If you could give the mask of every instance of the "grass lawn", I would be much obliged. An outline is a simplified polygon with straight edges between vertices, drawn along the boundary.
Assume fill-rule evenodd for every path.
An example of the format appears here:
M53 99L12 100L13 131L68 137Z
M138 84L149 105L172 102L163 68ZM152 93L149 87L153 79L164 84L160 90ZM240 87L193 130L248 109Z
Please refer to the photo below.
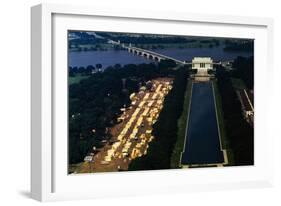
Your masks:
M87 76L77 75L73 77L69 77L69 85L78 83L82 80L87 78L90 76Z
M228 138L227 140L227 135L225 129L223 113L221 99L221 97L219 93L217 85L216 80L212 82L214 83L213 84L215 93L215 99L217 107L217 111L219 127L221 140L222 146L222 148L227 150L227 154L229 163L229 165L233 165L234 163L233 153L230 147L230 144Z
M189 79L186 88L184 103L183 107L183 111L180 118L178 120L178 124L177 141L174 147L174 149L171 158L171 168L179 168L180 166L181 155L184 147L185 142L186 128L188 117L188 111L190 102L192 85L192 81L190 80Z

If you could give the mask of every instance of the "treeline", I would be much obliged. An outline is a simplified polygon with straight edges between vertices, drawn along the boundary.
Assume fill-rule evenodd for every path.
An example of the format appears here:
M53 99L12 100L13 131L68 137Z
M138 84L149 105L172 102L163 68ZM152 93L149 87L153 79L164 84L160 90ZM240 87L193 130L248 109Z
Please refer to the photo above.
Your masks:
M101 43L105 43L108 41L105 39L101 38L97 38L97 37L93 35L83 31L84 32L75 31L71 31L68 33L69 41L69 47L70 49L71 45L82 45L86 44ZM72 36L78 38L75 38L71 39Z
M192 43L197 41L196 39L183 37L184 36L162 36L162 37L158 35L157 36L149 35L141 35L137 36L129 35L124 35L120 34L120 35L113 34L106 32L97 32L99 35L112 40L114 41L118 41L118 39L121 43L144 44L153 44L172 43Z
M118 115L120 115L120 108L129 106L130 102L129 96L132 92L136 92L145 82L153 78L165 76L174 75L176 71L169 69L171 65L175 65L176 64L166 60L157 65L155 64L142 64L136 65L132 64L126 65L117 69L113 67L109 67L103 72L96 73L76 84L69 85L69 163L71 164L81 162L88 152L90 152L93 146L98 148L103 146L102 141L110 139L110 135L107 131L107 128L113 126L116 122Z
M162 169L166 169L170 168L170 164L172 152L177 139L177 123L180 116L183 110L183 105L185 90L186 88L188 71L184 67L178 70L174 80L173 87L169 94L165 98L163 108L159 115L158 121L153 125L153 134L155 138L150 144L148 150L147 155L136 159L131 162L129 166L129 170L147 170Z
M254 44L253 40L225 40L225 45L224 50L227 51L252 51L253 53L254 49Z
M99 63L94 66L95 65L89 65L85 67L83 66L78 67L76 66L73 67L69 66L68 71L68 73L69 77L73 77L77 75L87 76L93 74L97 72L102 71L102 69L109 70L107 69L112 70L116 69L117 70L122 68L122 65L120 64L116 64L112 66L106 67L108 68L103 68L103 65ZM156 65L158 65L157 68L161 69L165 69L161 71L163 72L167 72L166 69L167 68L171 68L176 66L176 65L175 61L171 60L162 60ZM134 64L129 64L124 66L125 70L129 70L125 72L128 75L132 75L132 71L128 71L133 68L133 73L136 68ZM142 67L147 68L146 64L142 64ZM151 65L155 65L153 64L152 64L148 66L152 68ZM165 73L162 74L165 75Z
M248 88L251 89L253 89L254 83L254 57L252 56L247 58L245 57L238 57L234 60L233 65L232 65L235 70L233 72L233 77L239 78L243 80Z
M253 127L250 126L243 117L242 112L241 105L239 101L238 97L232 85L230 73L220 66L218 66L216 72L217 81L219 93L220 93L222 102L222 106L224 118L226 133L228 139L234 155L234 159L235 165L252 165L254 162L254 138Z
M76 66L73 67L69 66L68 73L69 77L73 77L78 74L81 75L90 75L100 70L101 68L102 70L102 64L96 64L95 66L91 65L86 66L86 67L82 66L78 67ZM117 67L118 67L117 63L116 66Z
M219 46L220 45L220 41L219 40L214 38L215 39L205 39L198 41L203 44L208 44L213 45L214 43L214 46Z

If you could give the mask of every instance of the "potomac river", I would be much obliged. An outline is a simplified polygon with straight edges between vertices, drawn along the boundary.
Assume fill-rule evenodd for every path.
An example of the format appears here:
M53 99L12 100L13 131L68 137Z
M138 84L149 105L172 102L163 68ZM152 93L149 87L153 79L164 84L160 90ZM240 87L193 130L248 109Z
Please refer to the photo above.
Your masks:
M77 66L78 67L83 66L85 67L89 65L95 65L99 63L102 64L103 68L117 64L125 65L126 64L132 64L149 63L153 61L133 54L125 50L107 50L105 51L69 51L68 62L69 66L73 67ZM191 61L193 57L199 56L202 57L206 56L211 57L215 61L221 61L234 60L237 56L241 56L248 57L254 54L250 52L236 51L224 51L223 45L219 45L221 46L210 48L173 48L157 49L153 51L184 61Z

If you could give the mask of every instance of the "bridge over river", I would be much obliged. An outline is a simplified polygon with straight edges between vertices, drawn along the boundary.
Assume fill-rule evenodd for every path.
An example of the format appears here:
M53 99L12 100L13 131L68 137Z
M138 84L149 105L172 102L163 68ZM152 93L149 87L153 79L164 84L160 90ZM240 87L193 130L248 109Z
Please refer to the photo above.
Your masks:
M118 45L127 50L128 52L133 53L137 55L141 56L148 59L154 60L158 62L159 62L162 60L172 60L176 62L177 64L181 64L182 65L187 64L187 62L176 59L172 57L167 56L159 53L132 46L131 44L127 45L123 44L125 43L120 43L120 41L117 42L112 40L108 40L108 43L110 43L114 45Z
M130 53L132 53L141 57L153 60L159 62L162 60L172 60L176 62L177 64L182 65L190 65L193 63L191 62L183 61L160 53L149 50L144 49L133 46L131 45L133 44L127 44L127 45L118 41L108 40L108 43L120 46L125 49ZM223 62L213 62L213 65L227 64L230 61L225 61Z

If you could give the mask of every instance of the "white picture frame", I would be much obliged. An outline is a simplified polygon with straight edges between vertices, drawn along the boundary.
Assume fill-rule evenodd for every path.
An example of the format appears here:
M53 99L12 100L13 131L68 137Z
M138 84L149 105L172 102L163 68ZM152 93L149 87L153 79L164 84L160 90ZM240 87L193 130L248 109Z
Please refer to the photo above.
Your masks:
M31 52L32 80L31 91L32 95L31 106L32 110L31 149L31 197L40 201L46 201L76 199L119 196L141 194L203 191L272 186L273 182L273 150L273 135L268 128L270 111L266 109L270 106L272 83L269 76L273 74L273 19L256 17L245 17L218 15L208 15L170 12L172 13L134 10L116 10L109 8L96 8L84 6L77 6L50 4L41 4L31 8ZM209 36L242 37L252 37L256 39L255 46L255 104L255 166L236 167L186 170L182 169L140 172L132 172L93 174L69 176L65 167L65 134L62 130L66 128L64 113L57 108L64 107L66 97L63 93L67 87L65 62L67 62L66 50L67 52L66 41L62 38L66 29L95 30L98 24L100 29L111 31L129 32L132 25L138 25L133 32L164 32L164 26L176 29L165 33L170 34L190 34L185 28L192 28L193 35ZM157 30L152 26L156 24L160 26ZM65 69L59 70L54 70L60 66ZM116 27L116 21L120 23ZM148 24L146 28L141 26ZM95 188L91 183L94 182Z

